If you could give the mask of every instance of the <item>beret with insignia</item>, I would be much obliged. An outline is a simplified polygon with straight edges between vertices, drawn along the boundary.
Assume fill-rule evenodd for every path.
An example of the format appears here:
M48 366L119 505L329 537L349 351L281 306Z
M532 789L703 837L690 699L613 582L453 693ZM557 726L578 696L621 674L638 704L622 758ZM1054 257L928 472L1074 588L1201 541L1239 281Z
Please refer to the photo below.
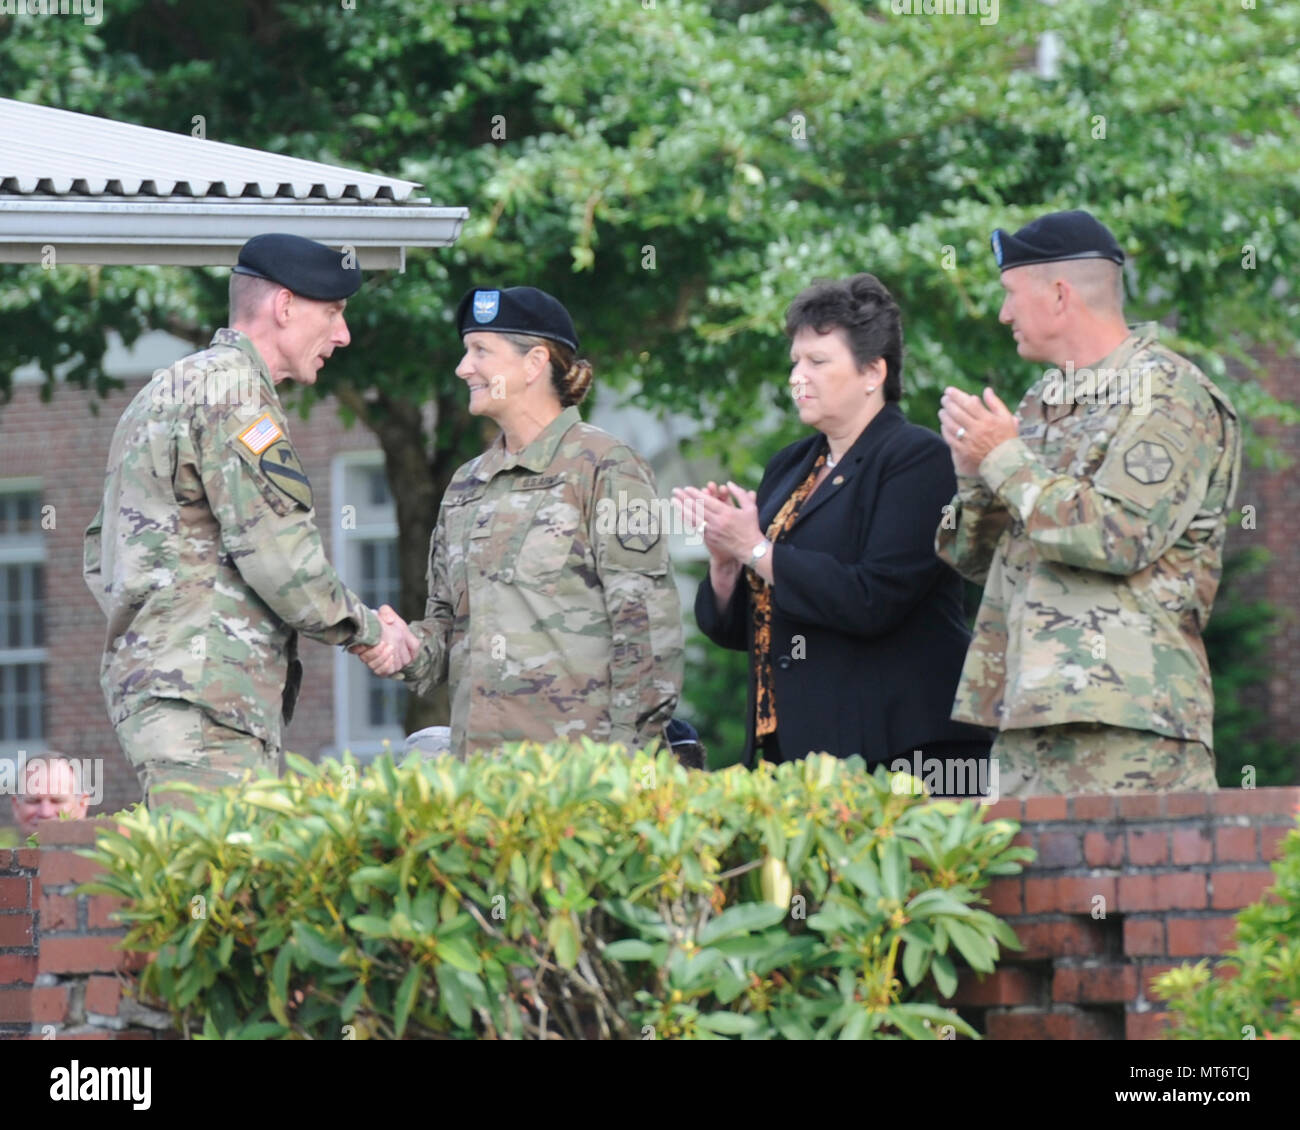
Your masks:
M578 347L578 339L572 319L563 305L554 297L533 287L522 286L504 289L473 288L463 296L456 313L456 322L461 336L471 332L519 333L557 341L576 351Z
M249 239L241 249L233 272L270 280L305 298L321 301L338 301L351 297L362 285L362 270L355 263L355 252L344 252L296 235L281 233L266 233Z
M1068 260L1096 258L1106 259L1123 266L1125 255L1110 230L1086 211L1074 210L1051 213L1030 222L1011 235L999 228L991 235L991 245L999 268L1004 271L1019 266Z

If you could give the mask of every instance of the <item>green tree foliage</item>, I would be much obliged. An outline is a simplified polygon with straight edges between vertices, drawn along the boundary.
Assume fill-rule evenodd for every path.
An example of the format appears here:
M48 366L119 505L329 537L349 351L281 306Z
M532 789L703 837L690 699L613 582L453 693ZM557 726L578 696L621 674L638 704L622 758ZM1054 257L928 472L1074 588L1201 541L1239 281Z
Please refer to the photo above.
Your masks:
M995 320L1001 294L987 234L1054 208L1087 206L1112 226L1131 257L1131 317L1171 322L1173 342L1223 381L1224 361L1263 341L1293 349L1299 299L1288 273L1300 250L1300 124L1294 112L1300 1L1280 0L1249 9L1207 1L1135 8L1081 0L1002 6L996 25L971 17L894 15L885 0L660 0L656 5L590 0L367 0L354 8L273 0L116 0L97 28L72 20L0 19L0 66L13 96L187 133L201 114L210 138L420 179L436 203L469 205L472 217L455 249L410 256L407 273L374 278L349 307L355 343L330 362L319 386L380 437L398 507L403 613L422 612L425 553L438 499L454 467L482 447L484 432L465 412L451 310L470 283L537 284L569 305L601 383L703 422L689 455L721 459L735 478L752 483L766 457L800 431L787 407L782 309L813 278L870 269L887 282L903 307L908 345L905 409L932 426L942 386L991 384L1013 402L1034 376ZM221 272L6 268L0 276L0 381L25 360L103 388L101 330L163 325L198 341L224 319ZM1034 50L1046 31L1059 32L1063 51L1054 77L1037 73ZM1253 385L1228 382L1246 419L1279 409Z

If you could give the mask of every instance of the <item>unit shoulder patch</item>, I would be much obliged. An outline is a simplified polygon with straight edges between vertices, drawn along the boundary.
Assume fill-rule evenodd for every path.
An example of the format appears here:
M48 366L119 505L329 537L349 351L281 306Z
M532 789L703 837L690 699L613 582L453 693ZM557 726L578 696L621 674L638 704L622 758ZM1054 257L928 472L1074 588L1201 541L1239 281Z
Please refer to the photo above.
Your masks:
M661 536L657 529L652 532L646 531L616 531L616 539L622 547L628 550L639 553L648 553L659 541Z
M1169 475L1175 463L1164 445L1150 441L1142 441L1130 448L1124 455L1124 464L1126 472L1139 483L1150 485L1164 481Z
M262 454L260 464L270 483L291 500L309 510L313 507L313 495L309 480L296 453L287 440L278 440Z

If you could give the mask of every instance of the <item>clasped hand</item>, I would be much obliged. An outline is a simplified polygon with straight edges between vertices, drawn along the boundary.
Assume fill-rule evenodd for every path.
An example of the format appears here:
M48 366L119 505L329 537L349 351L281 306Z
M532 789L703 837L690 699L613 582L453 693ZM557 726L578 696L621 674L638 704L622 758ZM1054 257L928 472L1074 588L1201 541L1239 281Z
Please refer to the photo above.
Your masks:
M686 487L673 489L673 498L682 507L685 520L689 526L702 529L704 543L715 561L743 565L748 562L753 549L764 538L759 526L755 492L746 490L731 482L721 486L710 481L705 488Z
M359 656L376 675L387 677L394 675L411 662L420 649L420 642L403 619L386 603L377 610L382 628L381 640L372 646L358 644L348 648L351 653Z

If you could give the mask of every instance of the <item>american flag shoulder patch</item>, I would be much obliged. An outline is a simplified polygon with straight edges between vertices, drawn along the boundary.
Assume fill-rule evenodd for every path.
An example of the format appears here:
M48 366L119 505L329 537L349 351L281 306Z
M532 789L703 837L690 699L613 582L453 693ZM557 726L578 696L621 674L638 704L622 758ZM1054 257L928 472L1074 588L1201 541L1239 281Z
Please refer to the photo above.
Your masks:
M260 454L272 443L284 434L272 417L270 413L266 413L238 435L238 439L254 454Z

